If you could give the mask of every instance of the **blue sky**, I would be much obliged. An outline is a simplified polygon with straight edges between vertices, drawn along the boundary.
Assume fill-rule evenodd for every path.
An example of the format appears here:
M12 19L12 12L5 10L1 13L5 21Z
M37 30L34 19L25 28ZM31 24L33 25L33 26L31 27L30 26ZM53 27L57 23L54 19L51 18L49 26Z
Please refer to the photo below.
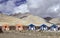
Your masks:
M60 0L0 0L0 11L5 14L9 14L8 15L10 14L21 13L26 13L27 12L38 16L45 17L60 17Z
M20 6L22 4L26 3L28 1L24 0L18 0L14 2L16 6Z
M0 0L0 4L5 3L9 0Z

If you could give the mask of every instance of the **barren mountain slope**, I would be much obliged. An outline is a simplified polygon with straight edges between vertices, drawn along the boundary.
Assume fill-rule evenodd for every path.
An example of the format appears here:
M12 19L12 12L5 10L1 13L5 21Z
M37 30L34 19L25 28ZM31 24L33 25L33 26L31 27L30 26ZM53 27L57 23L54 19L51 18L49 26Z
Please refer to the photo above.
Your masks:
M60 18L54 18L48 22L55 24L60 25Z
M14 17L2 14L0 14L0 25L6 23L11 24L9 25L14 25L18 23L22 23L22 20Z
M30 15L27 17L22 19L23 21L24 26L25 25L34 24L37 26L40 26L41 24L45 24L49 26L52 24L46 22L43 18L37 16L31 15Z

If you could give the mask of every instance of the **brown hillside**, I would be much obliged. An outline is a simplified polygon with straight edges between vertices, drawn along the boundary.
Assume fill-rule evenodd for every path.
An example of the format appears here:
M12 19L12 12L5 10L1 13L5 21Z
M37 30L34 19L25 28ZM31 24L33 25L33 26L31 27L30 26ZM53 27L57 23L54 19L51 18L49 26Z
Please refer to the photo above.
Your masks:
M14 25L18 23L22 23L22 20L14 17L2 14L0 14L0 25L6 23L11 24L9 25Z

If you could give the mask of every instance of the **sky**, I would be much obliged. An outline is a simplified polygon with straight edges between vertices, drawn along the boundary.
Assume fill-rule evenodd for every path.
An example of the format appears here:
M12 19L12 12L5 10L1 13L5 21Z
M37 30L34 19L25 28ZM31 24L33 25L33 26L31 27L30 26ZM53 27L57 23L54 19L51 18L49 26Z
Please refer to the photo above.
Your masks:
M35 15L42 17L60 17L60 0L0 0L0 12L4 14L11 15L9 14L14 14L18 13L16 14L21 13L26 13L27 12L32 14Z

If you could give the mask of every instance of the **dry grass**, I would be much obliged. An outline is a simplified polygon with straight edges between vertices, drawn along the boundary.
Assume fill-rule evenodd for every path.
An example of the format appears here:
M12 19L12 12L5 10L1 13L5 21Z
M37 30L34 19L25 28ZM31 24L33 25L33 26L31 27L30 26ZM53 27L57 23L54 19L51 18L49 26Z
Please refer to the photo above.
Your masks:
M18 32L12 31L14 32L10 32L2 33L0 34L0 38L60 38L60 32L38 32L28 31L22 32Z

